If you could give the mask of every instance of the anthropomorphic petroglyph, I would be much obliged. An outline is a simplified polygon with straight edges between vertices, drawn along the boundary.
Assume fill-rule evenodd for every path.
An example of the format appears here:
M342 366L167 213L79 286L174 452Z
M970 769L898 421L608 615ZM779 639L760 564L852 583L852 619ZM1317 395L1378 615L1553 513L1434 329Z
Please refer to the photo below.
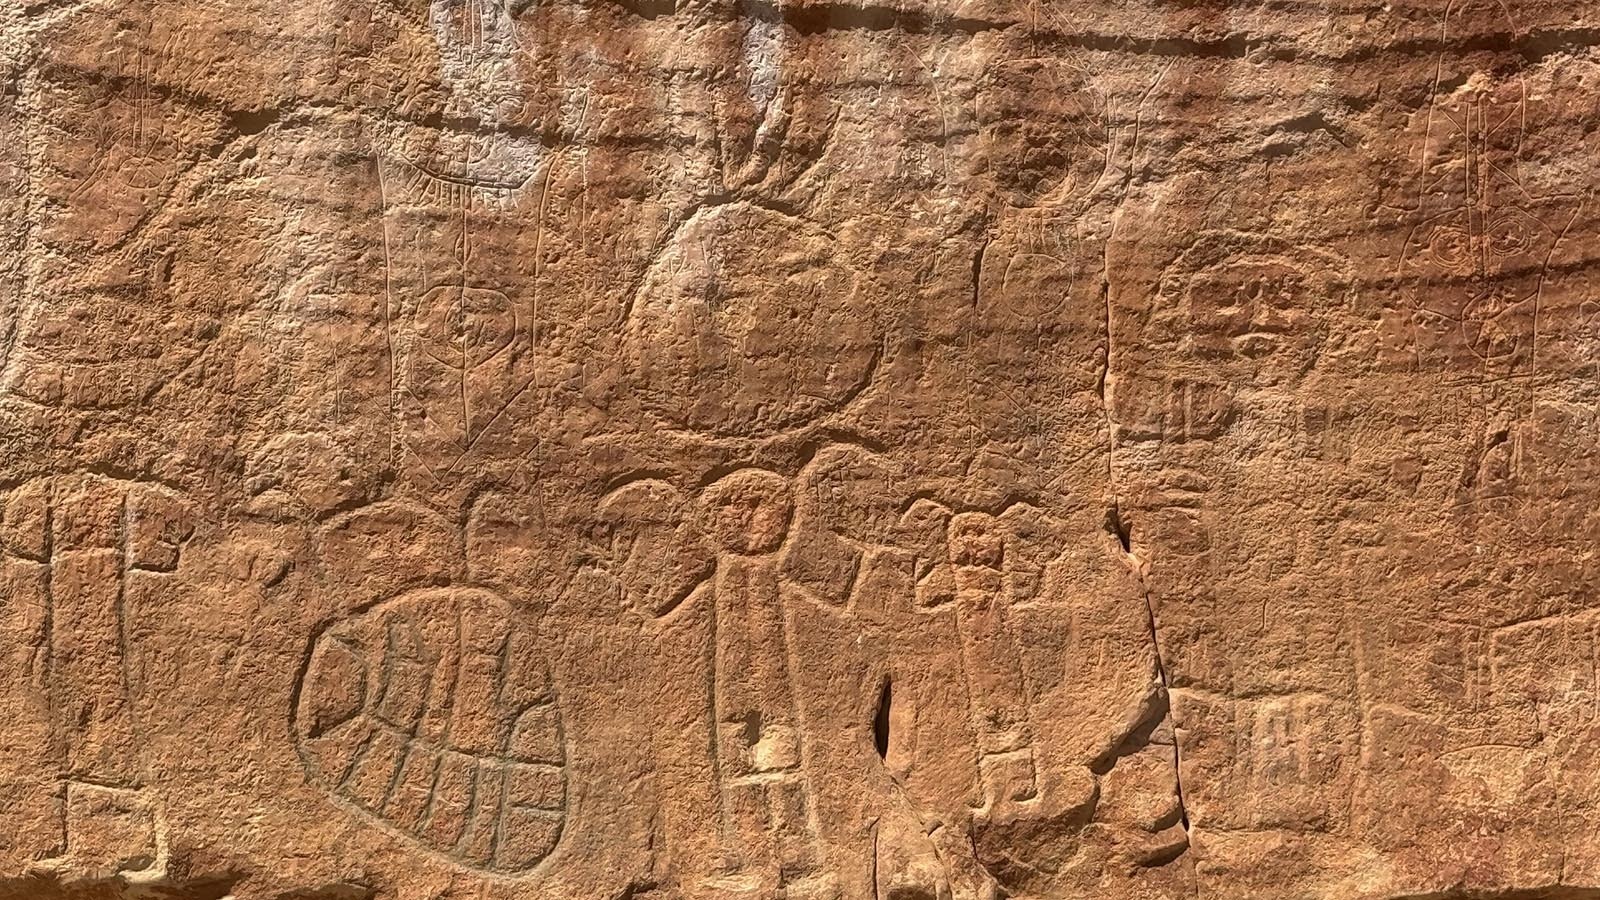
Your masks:
M120 878L148 882L166 876L168 840L161 796L151 777L142 720L152 699L143 693L146 652L138 633L149 618L170 614L173 574L193 527L192 512L178 496L163 486L85 475L37 479L14 489L5 496L3 549L17 567L37 569L37 596L12 598L36 606L42 619L31 643L34 690L40 690L39 707L49 711L48 744L58 776L52 798L61 815L62 844L38 866L70 878Z
M1600 181L1595 2L1063 3L1028 0L614 0L44 0L0 7L0 734L0 898L259 900L1193 900L1585 897L1600 886L1600 782L1596 782L1600 292L1591 192Z
M1418 368L1489 380L1536 374L1542 291L1550 260L1578 214L1581 201L1576 195L1547 195L1530 182L1524 167L1531 149L1526 145L1532 101L1526 75L1476 66L1469 56L1449 49L1454 36L1492 21L1511 34L1519 33L1508 8L1497 0L1463 0L1448 5L1441 30L1442 50L1426 107L1418 114L1425 122L1424 138L1411 159L1417 181L1398 273L1413 309L1413 350Z

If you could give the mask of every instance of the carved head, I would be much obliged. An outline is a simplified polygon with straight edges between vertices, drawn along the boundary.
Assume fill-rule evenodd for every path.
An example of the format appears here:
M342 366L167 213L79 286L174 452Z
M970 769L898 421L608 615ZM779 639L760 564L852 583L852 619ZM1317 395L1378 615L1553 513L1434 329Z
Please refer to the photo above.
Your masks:
M727 552L745 555L769 554L778 550L787 535L793 510L790 486L786 479L765 470L746 469L728 475L707 488L700 499L700 526L713 545Z
M556 92L547 78L536 77L541 65L535 16L540 11L528 0L389 0L399 4L410 35L397 46L407 53L398 71L408 72L433 70L433 75L403 93L419 88L429 114L442 117L446 128L420 128L402 118L387 124L385 142L418 171L405 177L420 181L442 200L486 190L513 190L525 183L544 155L544 144L530 132L542 126Z
M958 567L983 568L997 571L1001 569L1004 559L1004 538L998 522L990 514L967 512L953 515L948 525L947 540L950 560L952 564Z
M1104 170L1109 140L1103 105L1081 69L1059 60L1044 57L1005 60L991 67L978 87L976 110L981 149L1001 200L1012 207L1032 207L1061 201L1088 189Z
M1342 262L1331 255L1260 234L1219 230L1203 232L1168 266L1161 279L1154 316L1167 321L1172 340L1208 366L1223 366L1256 383L1280 383L1301 377L1316 360L1326 331L1319 316L1336 313L1345 301L1349 283Z

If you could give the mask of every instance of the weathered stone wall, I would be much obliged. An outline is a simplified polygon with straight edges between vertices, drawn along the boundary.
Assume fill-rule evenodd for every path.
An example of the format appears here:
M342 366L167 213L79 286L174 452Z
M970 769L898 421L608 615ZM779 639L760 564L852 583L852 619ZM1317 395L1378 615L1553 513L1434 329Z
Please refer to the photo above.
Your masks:
M0 27L0 896L641 900L921 900L1235 898L1590 900L1600 896L1600 212L1600 4L1543 0L893 0L11 0Z

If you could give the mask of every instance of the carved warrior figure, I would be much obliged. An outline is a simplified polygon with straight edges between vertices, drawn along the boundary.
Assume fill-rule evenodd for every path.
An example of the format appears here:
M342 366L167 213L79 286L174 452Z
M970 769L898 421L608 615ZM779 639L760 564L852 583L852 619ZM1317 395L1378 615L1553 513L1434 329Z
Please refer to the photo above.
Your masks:
M1400 276L1414 309L1412 344L1419 368L1499 378L1536 372L1541 294L1550 259L1579 211L1578 197L1537 195L1521 171L1529 111L1528 87L1519 74L1503 75L1484 67L1464 66L1453 51L1441 52L1425 120L1416 198L1400 264ZM1448 48L1472 28L1489 22L1511 36L1518 33L1507 8L1498 0L1456 0L1447 11L1440 43Z
M383 195L389 326L400 450L433 481L453 475L484 434L534 382L541 316L536 296L537 247L531 260L521 252L525 191L540 166L550 165L537 138L507 129L529 126L529 104L518 61L523 55L517 22L505 0L433 0L427 20L437 51L445 119L460 126L432 130L401 122L379 126L383 135L377 153Z
M107 115L98 122L100 150L99 167L91 177L108 176L130 191L138 192L157 188L172 175L182 154L180 140L151 84L154 75L152 59L170 67L175 56L170 46L157 46L155 31L147 22L134 41L125 42L116 52L118 75L127 81L128 87L113 98L106 111Z
M827 446L793 479L760 469L739 469L692 496L660 480L635 481L610 493L600 505L600 560L639 614L665 622L702 616L708 652L711 759L706 768L715 773L723 872L711 886L719 890L786 891L788 896L828 896L837 886L825 870L815 816L820 781L807 767L815 752L808 737L827 714L798 697L796 620L819 614L861 637L861 648L913 696L928 690L967 702L967 720L945 733L920 733L915 721L903 719L878 753L900 798L922 827L913 835L887 824L899 810L880 809L885 831L874 846L881 883L924 889L928 897L983 896L970 872L974 852L1010 887L1029 890L1075 878L1076 835L1093 815L1097 791L1089 770L1043 761L1032 709L1039 688L1025 666L1017 616L1035 613L1051 562L1061 553L1060 524L1036 507L1016 502L997 512L960 510L908 494L903 477L884 459L859 447ZM890 649L910 632L939 645ZM876 696L852 705L865 710Z
M706 616L710 635L712 768L718 781L718 838L723 871L714 879L717 889L762 896L782 887L787 897L832 898L838 887L825 871L814 819L815 801L805 768L801 719L789 670L793 654L778 555L790 533L793 514L792 487L787 479L765 470L743 469L716 481L692 501L662 481L635 482L611 494L601 507L618 540L609 557L615 573L636 610L661 618L694 610Z
M1052 58L1008 59L992 67L978 86L976 115L997 206L994 232L981 251L980 305L1030 327L1053 324L1072 297L1074 285L1084 283L1084 261L1095 256L1098 239L1084 219L1085 206L1107 172L1112 148L1104 103L1080 68Z
M36 609L40 618L25 643L38 666L38 705L47 711L51 769L61 773L57 796L65 841L40 868L77 879L119 876L131 882L165 877L167 852L162 806L146 778L139 713L138 678L141 666L131 624L165 600L183 547L192 531L188 506L165 488L90 475L41 478L16 488L5 499L0 527L0 556L9 567L34 570L30 577L11 580L11 586L34 585L39 595L21 606Z
M198 306L177 307L172 232L156 213L170 203L169 193L196 149L197 123L153 85L176 83L192 73L174 46L177 40L170 26L147 21L130 25L109 48L107 61L118 76L58 96L66 116L76 112L92 130L88 148L72 142L76 165L42 184L40 238L58 250L40 254L37 301L19 308L10 352L0 354L0 393L54 410L128 409L150 400L200 354L217 332L216 323Z
M971 776L978 789L958 822L970 816L973 854L1002 888L1022 896L1053 896L1079 881L1087 864L1080 846L1079 833L1095 818L1102 787L1089 770L1051 757L1034 714L1046 686L1041 684L1025 658L1022 620L1048 607L1046 585L1049 570L1061 552L1059 523L1043 510L1025 503L1012 503L997 512L956 509L925 499L914 502L901 520L898 539L902 546L916 546L915 608L920 615L938 623L954 643L969 720ZM953 813L939 795L950 787L912 778L914 801ZM1130 711L1131 719L1148 725L1149 711ZM1067 610L1055 608L1047 616L1060 622Z
M919 604L927 608L953 602L977 749L983 793L981 812L991 813L1039 796L1026 679L1011 622L1012 585L1007 583L1005 538L1002 524L990 514L969 512L950 515L946 529L946 563L917 585Z

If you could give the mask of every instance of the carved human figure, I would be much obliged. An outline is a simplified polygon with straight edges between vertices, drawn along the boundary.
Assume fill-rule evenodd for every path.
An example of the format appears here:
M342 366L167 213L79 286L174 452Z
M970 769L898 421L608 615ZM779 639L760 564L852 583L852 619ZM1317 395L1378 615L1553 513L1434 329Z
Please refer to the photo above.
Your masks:
M1091 284L1087 268L1097 254L1098 237L1085 217L1086 202L1106 171L1111 146L1103 99L1094 91L1083 69L1046 56L1005 59L989 69L977 88L976 115L982 151L995 200L994 229L979 253L981 281L976 286L980 310L1005 322L1030 329L1053 326L1075 291Z
M786 897L826 898L838 895L835 880L825 871L822 847L815 824L815 802L805 764L803 726L792 679L786 591L780 576L780 552L790 535L794 500L790 480L766 470L742 469L720 478L691 500L661 481L634 482L606 498L601 515L611 522L615 543L610 565L636 608L650 616L676 618L691 611L705 616L709 637L711 760L717 791L719 869L707 886L742 896L766 897L781 889Z
M1541 299L1546 272L1559 242L1576 217L1580 204L1576 196L1540 195L1528 183L1521 168L1530 109L1528 86L1518 72L1506 74L1459 61L1453 49L1441 53L1425 116L1415 200L1407 204L1409 221L1398 270L1412 310L1411 344L1418 368L1488 378L1531 374L1535 370ZM1449 6L1442 28L1441 46L1456 47L1456 36L1487 24L1513 36L1518 29L1500 0L1458 0Z
M182 141L152 84L157 66L170 67L175 58L169 43L158 43L156 28L146 22L131 40L126 40L114 51L116 71L128 86L113 97L107 106L106 115L96 122L100 147L99 172L117 181L123 188L138 192L157 188L176 173L182 152Z
M0 392L54 411L132 408L153 398L200 355L219 331L214 306L183 297L174 288L188 262L175 249L174 233L159 212L171 202L177 181L189 168L213 123L176 100L170 87L191 74L172 24L131 3L116 34L105 36L104 76L52 86L48 106L59 108L61 124L41 131L39 153L55 161L35 185L42 211L37 234L43 246L31 292L50 301L23 304L10 328L16 343L0 368Z
M1038 790L1025 675L1010 620L1009 598L1004 573L1005 541L998 522L989 513L965 512L952 515L947 526L947 567L919 584L919 602L927 608L950 602L954 608L983 788L982 812L991 813L1038 796Z
M120 877L133 881L162 878L167 862L162 807L146 778L137 679L140 663L129 623L166 596L183 547L194 529L187 504L166 488L91 475L65 475L28 482L5 497L0 545L13 561L40 569L38 577L28 580L41 591L35 601L43 616L34 651L45 662L44 701L51 713L48 731L54 768L60 775L58 800L65 843L39 866L67 879Z
M428 5L425 25L433 40L441 95L439 114L463 127L425 128L401 118L377 124L377 155L383 200L389 324L399 449L431 480L442 481L454 476L480 439L537 377L535 349L548 316L540 310L536 293L537 240L528 241L524 230L543 223L522 221L529 182L549 161L538 138L528 134L535 126L533 91L523 76L523 27L508 0L434 0Z
M982 897L1001 889L1018 896L1063 896L1090 889L1108 853L1161 864L1188 846L1175 789L1172 743L1165 699L1148 653L1147 614L1121 561L1094 539L1072 548L1066 523L1038 506L1021 502L976 508L939 502L889 459L858 447L834 446L820 450L797 477L797 518L782 559L789 590L835 612L872 662L862 685L876 694L878 755L922 829L915 835L890 826L894 797L884 803L877 862L883 881L921 896ZM1036 653L1039 645L1082 649L1056 655ZM1084 728L1083 714L1102 721L1103 731ZM1063 751L1063 741L1084 741L1084 749Z
M781 880L786 883L817 870L820 860L812 818L813 806L803 766L801 731L789 669L791 657L775 557L788 532L793 511L789 483L778 475L760 470L744 470L728 476L709 487L700 499L700 525L719 557L711 585L715 634L714 715L719 768L724 784L724 813L731 846L746 843L759 834L779 863Z

